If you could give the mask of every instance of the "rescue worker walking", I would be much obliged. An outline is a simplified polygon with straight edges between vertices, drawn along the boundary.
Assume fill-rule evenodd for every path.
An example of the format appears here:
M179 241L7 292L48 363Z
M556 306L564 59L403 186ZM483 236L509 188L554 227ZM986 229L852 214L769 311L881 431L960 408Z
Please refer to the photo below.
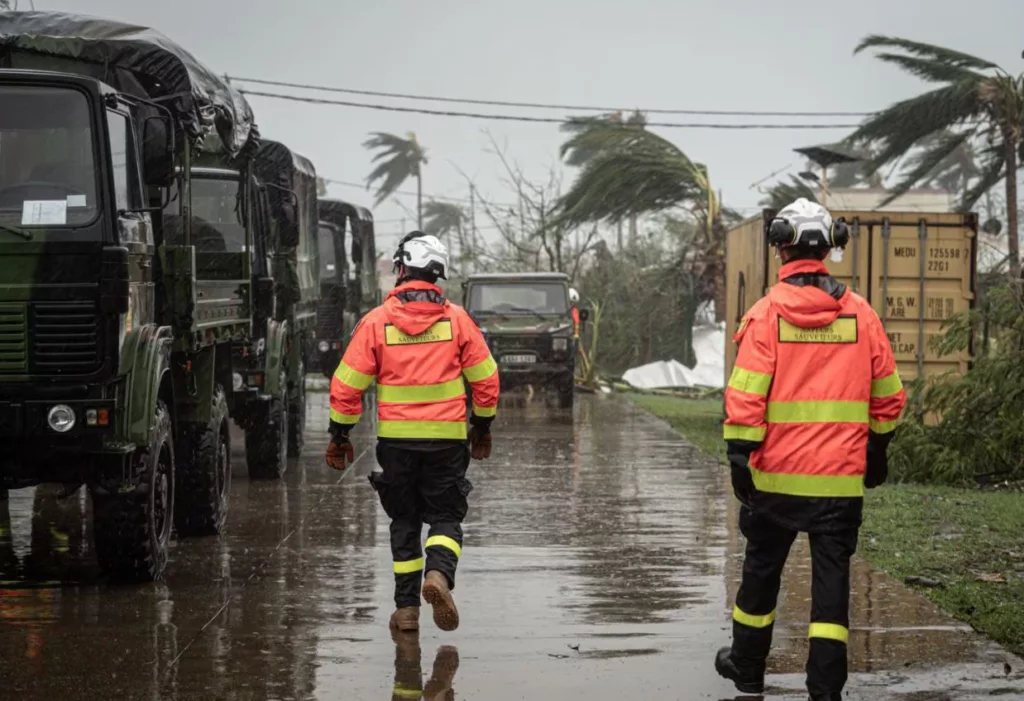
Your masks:
M581 326L581 318L578 306L580 298L578 291L574 288L569 288L569 297L571 313L574 325L574 338L578 340L580 336Z
M768 241L783 258L778 283L746 313L736 334L738 356L725 393L727 415L724 431L734 493L741 503L739 525L747 543L741 583L733 611L733 645L717 652L716 670L744 693L762 693L783 567L798 532L809 533L813 573L806 683L813 701L838 701L847 679L847 644L849 636L849 566L857 545L865 489L880 485L888 478L887 447L906 398L887 336L879 319L867 302L830 276L823 262L830 249L845 248L850 235L843 220L834 222L826 208L802 198L781 210L768 227Z
M434 622L445 632L456 629L460 618L452 595L457 565L462 552L462 527L471 485L465 477L470 458L486 459L491 451L490 427L500 398L497 366L479 329L465 310L444 298L436 282L447 277L448 254L439 238L415 231L402 238L392 260L399 280L382 305L369 312L356 326L331 383L330 441L325 458L329 467L344 471L355 457L348 433L361 417L363 392L377 380L378 434L376 457L382 469L369 477L390 520L396 610L388 622L394 632L411 632L419 629L420 596L433 607ZM464 377L472 392L471 427L467 433L467 401ZM424 522L429 525L425 560L420 538Z

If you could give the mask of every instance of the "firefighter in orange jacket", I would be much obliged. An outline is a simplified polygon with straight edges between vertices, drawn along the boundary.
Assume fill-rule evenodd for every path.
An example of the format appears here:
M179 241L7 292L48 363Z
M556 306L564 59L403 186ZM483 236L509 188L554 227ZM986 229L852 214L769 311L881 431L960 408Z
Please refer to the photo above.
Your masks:
M420 596L433 607L434 622L444 631L454 630L460 621L452 594L457 564L462 553L462 522L466 516L471 483L465 478L470 458L487 459L491 450L490 426L500 397L497 366L479 329L465 310L445 299L435 282L445 276L448 265L447 250L438 238L414 231L402 239L393 259L399 282L381 305L367 314L357 325L331 382L330 441L326 455L328 466L344 471L355 457L348 433L361 417L363 391L377 381L378 437L376 456L382 470L371 473L370 480L390 521L396 609L389 622L394 632L418 631ZM471 428L467 431L465 377L472 391ZM424 522L430 526L424 554L420 539Z
M849 635L849 564L857 544L865 489L882 484L888 475L886 449L906 399L887 336L879 319L867 302L830 276L823 262L830 249L845 247L850 235L843 221L834 222L826 208L802 198L781 210L768 227L768 242L778 250L783 260L778 283L745 314L734 340L740 348L726 391L726 418L724 430L734 492L741 503L739 527L748 541L741 582L733 612L733 644L719 651L715 669L745 693L762 693L783 566L798 532L809 533L813 571L807 685L813 701L838 701L847 678L847 643Z

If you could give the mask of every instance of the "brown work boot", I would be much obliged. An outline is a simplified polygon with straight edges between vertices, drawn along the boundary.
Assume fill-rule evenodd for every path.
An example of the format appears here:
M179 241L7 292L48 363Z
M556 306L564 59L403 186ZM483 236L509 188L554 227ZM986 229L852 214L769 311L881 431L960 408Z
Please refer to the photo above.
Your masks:
M390 617L389 626L392 631L402 633L411 632L415 632L419 630L419 621L420 607L416 606L398 608Z
M436 655L431 677L423 689L423 701L445 701L454 698L453 689L453 681L459 665L459 657L457 649L451 646L441 646Z
M423 599L433 607L433 619L438 628L444 631L453 631L459 626L459 615L445 575L438 571L432 570L426 573L425 579L422 589Z

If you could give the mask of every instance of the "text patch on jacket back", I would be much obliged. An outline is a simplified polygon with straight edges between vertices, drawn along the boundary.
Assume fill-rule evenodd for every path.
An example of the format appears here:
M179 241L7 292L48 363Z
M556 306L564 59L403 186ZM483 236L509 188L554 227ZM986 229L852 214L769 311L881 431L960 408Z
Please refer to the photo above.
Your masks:
M778 330L780 343L852 344L858 343L857 316L841 316L827 326L815 328L802 328L791 323L780 316Z
M407 334L390 323L385 325L385 339L386 345L403 345L428 343L449 342L453 340L452 323L447 319L442 319L434 324L422 333L414 336Z

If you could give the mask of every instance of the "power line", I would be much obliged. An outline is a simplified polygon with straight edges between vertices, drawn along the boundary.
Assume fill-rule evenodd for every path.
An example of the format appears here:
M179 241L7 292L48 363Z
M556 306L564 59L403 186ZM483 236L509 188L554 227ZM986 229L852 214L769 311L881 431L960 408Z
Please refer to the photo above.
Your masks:
M450 117L460 117L515 122L562 124L570 120L568 118L476 113L362 103L246 90L242 89L241 94L313 104L349 107L386 111L432 115ZM814 129L853 129L860 125L854 124L759 124L755 123L741 124L706 123L669 123L647 122L645 127L668 128L744 130L761 129L773 130Z
M433 96L376 91L240 77L231 77L231 80L264 85L368 96L438 102L524 108L603 112L633 111L633 108L622 108L509 101ZM869 112L788 111L728 110L663 109L657 108L635 108L642 113L659 114L733 116L818 117L865 117L874 114Z

